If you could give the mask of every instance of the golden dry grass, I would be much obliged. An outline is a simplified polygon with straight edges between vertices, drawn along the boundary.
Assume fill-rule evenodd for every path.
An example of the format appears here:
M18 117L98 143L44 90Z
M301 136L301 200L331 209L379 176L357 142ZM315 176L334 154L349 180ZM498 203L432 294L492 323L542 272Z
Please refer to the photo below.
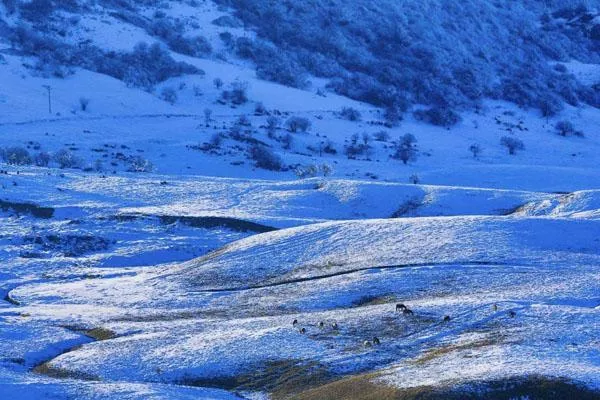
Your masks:
M519 398L527 398L538 400L574 399L581 400L600 400L600 393L565 379L538 376L516 377L487 382L470 382L459 385L452 385L436 387L428 386L422 386L410 388L395 388L373 380L378 375L372 374L364 374L346 378L311 389L297 395L288 397L293 400L475 400L479 399L494 400L507 400Z
M108 329L100 327L99 327L84 331L84 334L89 337L97 341L100 341L113 339L117 337L116 333Z

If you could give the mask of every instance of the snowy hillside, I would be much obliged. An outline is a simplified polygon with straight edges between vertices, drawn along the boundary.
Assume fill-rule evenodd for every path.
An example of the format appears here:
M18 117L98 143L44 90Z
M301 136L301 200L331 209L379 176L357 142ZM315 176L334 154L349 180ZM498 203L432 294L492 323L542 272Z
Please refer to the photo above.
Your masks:
M600 399L600 77L600 3L596 1L377 1L146 0L2 0L0 10L0 399Z

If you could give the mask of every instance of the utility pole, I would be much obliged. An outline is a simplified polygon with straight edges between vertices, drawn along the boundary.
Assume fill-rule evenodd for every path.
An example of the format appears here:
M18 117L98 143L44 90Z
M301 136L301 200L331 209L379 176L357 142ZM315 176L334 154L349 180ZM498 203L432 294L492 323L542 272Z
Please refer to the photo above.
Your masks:
M52 114L52 110L51 95L51 89L52 89L50 85L43 85L44 88L47 89L48 95L48 106L49 114Z

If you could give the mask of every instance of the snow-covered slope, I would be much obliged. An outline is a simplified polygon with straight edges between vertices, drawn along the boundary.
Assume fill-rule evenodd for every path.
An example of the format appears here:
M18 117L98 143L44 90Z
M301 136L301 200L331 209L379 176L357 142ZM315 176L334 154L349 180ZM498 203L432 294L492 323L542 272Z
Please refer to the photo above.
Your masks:
M479 217L453 217L327 223L259 235L234 243L198 261L122 277L24 285L11 291L11 298L21 304L24 311L35 310L39 318L67 325L101 326L121 337L84 345L51 361L46 368L73 376L89 375L104 380L117 380L126 375L132 380L193 383L251 390L258 388L241 383L254 371L264 379L276 379L277 373L269 372L269 365L280 363L284 369L315 363L328 377L379 368L386 384L415 387L481 379L499 379L534 373L569 378L596 387L598 367L594 332L598 327L598 266L600 262L597 221L540 218L522 219ZM477 367L467 374L461 373L462 364L455 358L468 349ZM415 310L414 316L406 317L394 310L398 300ZM376 335L382 344L373 348L362 344ZM575 347L561 350L566 331ZM427 356L439 346L450 348L437 356ZM410 384L400 380L405 373L412 373ZM579 353L576 364L570 361L574 350ZM60 312L67 303L71 312ZM449 322L442 321L445 314L451 317ZM412 359L418 360L419 368L414 367ZM445 365L437 357L450 360ZM290 323L297 318L298 328ZM297 333L302 326L306 334Z
M567 105L557 114L543 118L527 96L519 105L485 97L461 105L460 121L451 127L428 125L410 112L424 109L424 97L410 99L414 104L401 121L390 120L390 110L338 95L326 79L287 68L313 62L316 52L269 43L251 14L286 6L268 1L249 11L242 8L255 2L185 1L53 1L49 14L46 0L35 0L36 9L3 1L0 9L0 299L0 398L19 399L266 399L410 398L424 393L452 399L498 392L501 398L535 398L537 388L546 396L558 388L579 399L598 398L600 370L597 333L600 326L600 112L589 104ZM490 31L504 35L492 51L478 62L488 86L507 86L514 67L518 51L497 62L509 36L518 33L520 52L535 49L533 65L547 64L530 77L552 76L550 94L562 87L561 97L588 95L600 78L592 47L597 2L588 2L586 11L561 1L539 2L466 2L439 10L442 2L329 2L339 6L322 15L324 1L290 3L284 22L315 13L341 28L319 44L343 41L359 35L346 55L360 57L365 43L382 36L393 13L384 15L380 28L357 30L357 23L372 23L383 4L404 11L394 37L421 37L423 46L410 46L405 63L435 40L441 45L426 65L447 64L449 47L459 37L465 62L495 40ZM417 81L440 91L456 100L460 74L444 80L447 71ZM308 83L297 89L275 82L263 59L279 74ZM467 29L448 16L459 9L482 18ZM344 71L347 82L369 89L374 81ZM487 35L480 43L464 38L474 29ZM312 66L333 67L332 57L325 56ZM523 143L510 155L506 137ZM374 46L372 68L386 48ZM522 96L546 89L524 85ZM403 314L396 304L403 303L415 313ZM558 47L564 59L545 53ZM377 89L368 93L386 97L390 92ZM323 25L306 25L321 35ZM397 70L414 73L423 65ZM136 46L140 40L160 47Z

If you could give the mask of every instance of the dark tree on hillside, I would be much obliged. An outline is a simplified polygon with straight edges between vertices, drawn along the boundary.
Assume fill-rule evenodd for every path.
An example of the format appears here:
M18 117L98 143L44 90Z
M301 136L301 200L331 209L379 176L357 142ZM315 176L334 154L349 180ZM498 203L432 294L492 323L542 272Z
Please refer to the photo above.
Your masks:
M396 152L394 155L394 158L399 159L406 165L410 161L416 161L418 154L417 150L416 145L417 140L415 136L411 134L406 134L401 137L397 145Z
M508 149L510 155L515 155L517 150L524 150L525 148L524 144L520 139L508 136L503 136L500 141L500 144Z
M555 126L556 131L559 135L564 137L572 135L575 136L580 136L580 137L584 136L583 132L576 130L573 124L569 121L563 120L564 121L559 121Z
M479 144L475 143L469 147L469 151L473 154L473 158L475 158L477 159L483 150L481 146Z
M288 129L292 132L305 132L309 130L311 126L311 122L306 118L302 117L291 117L286 121L286 125Z
M269 138L274 139L275 137L276 132L280 125L280 119L274 116L269 116L266 121L267 123L266 127L267 131L267 134Z

